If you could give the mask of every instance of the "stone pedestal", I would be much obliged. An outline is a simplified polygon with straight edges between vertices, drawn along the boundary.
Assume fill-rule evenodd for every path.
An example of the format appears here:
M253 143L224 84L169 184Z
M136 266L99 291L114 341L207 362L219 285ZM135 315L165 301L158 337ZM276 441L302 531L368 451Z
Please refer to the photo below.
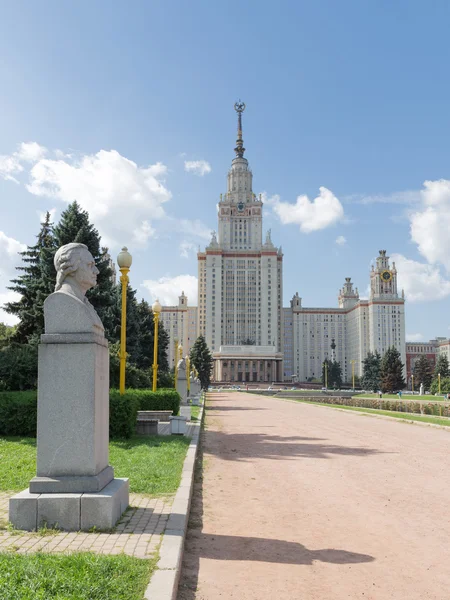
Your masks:
M30 482L30 488L10 499L10 520L16 528L29 530L36 529L45 524L70 531L85 530L95 526L100 529L113 527L128 504L129 488L127 479L114 479L113 469L108 463L109 423L109 357L107 340L102 336L90 333L43 334L39 348L37 448L37 474Z
M187 384L186 371L184 370L179 370L178 372L177 383L176 389L180 396L181 400L181 404L187 404Z
M182 416L171 416L170 419L171 430L171 434L176 434L183 435L185 434L187 429L186 424L186 418Z
M185 406L180 406L180 412L179 410L180 416L186 418L189 422L191 419L191 406L189 405Z

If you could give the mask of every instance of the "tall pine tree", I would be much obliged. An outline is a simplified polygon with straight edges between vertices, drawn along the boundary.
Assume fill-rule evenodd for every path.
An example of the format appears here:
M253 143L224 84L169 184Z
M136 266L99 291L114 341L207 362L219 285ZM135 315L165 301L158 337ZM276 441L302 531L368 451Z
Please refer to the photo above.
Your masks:
M105 327L105 333L108 334L108 310L112 307L115 297L115 285L112 279L112 273L107 256L107 249L101 246L101 238L98 232L90 222L88 212L81 209L78 203L74 200L62 214L59 222L54 228L54 235L56 248L72 242L85 244L93 256L99 272L97 279L97 286L88 291L86 295L96 310ZM53 260L54 253L49 259Z
M425 390L429 390L431 385L432 377L432 371L430 363L426 355L421 355L414 365L414 379L417 386L423 383Z
M54 291L55 271L52 260L56 247L49 211L47 212L38 235L36 245L28 246L26 250L20 253L24 264L16 269L22 273L11 281L12 285L7 288L18 293L22 296L18 301L12 302L5 305L6 312L17 316L20 320L13 337L14 341L20 343L37 343L40 335L44 330L43 304L46 297Z
M202 389L205 390L208 388L210 383L213 364L213 360L212 355L203 336L199 336L191 349L190 354L191 365L195 367L198 373Z
M450 376L449 362L447 356L444 354L440 354L437 359L434 371L433 380L438 378L438 374L440 374L442 378Z
M380 388L381 357L378 351L373 352L369 351L366 357L363 361L363 375L361 381L361 385L365 390L378 391Z
M403 365L399 351L393 346L387 349L381 360L381 390L386 393L392 393L404 389L405 383L403 376Z

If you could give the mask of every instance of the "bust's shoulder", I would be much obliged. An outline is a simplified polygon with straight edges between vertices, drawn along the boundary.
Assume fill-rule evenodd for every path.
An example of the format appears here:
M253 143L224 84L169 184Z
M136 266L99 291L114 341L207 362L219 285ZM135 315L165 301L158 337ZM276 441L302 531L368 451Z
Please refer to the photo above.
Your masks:
M101 322L97 314L91 305L82 301L74 295L63 291L56 291L48 296L44 302L45 333L67 333L90 332L103 333L103 328Z

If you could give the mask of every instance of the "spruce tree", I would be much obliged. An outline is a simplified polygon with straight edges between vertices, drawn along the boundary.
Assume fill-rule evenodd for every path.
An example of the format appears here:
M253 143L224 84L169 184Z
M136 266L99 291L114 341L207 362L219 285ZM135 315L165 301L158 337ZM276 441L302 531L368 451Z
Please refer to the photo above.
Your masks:
M109 333L108 318L108 312L115 300L115 285L112 279L112 273L107 256L107 249L101 246L101 238L98 232L90 222L88 212L81 209L78 203L74 200L62 214L59 222L54 228L54 232L56 249L68 243L82 243L86 245L94 258L99 273L97 277L97 286L87 292L87 297L96 310L105 327L105 333ZM49 261L53 261L54 254L48 257Z
M432 379L432 371L430 363L426 355L421 355L414 365L414 380L417 385L423 384L425 389L425 390L429 390L431 385Z
M380 389L380 379L381 361L381 357L378 351L373 352L369 351L366 357L363 361L363 373L362 377L361 382L362 387L366 390L371 390L375 392Z
M202 389L207 390L210 384L213 361L212 355L206 343L205 338L201 335L196 340L190 352L191 365L195 367L198 373Z
M19 253L24 264L15 268L22 273L11 281L12 285L7 288L18 293L22 296L18 301L12 302L5 305L6 312L17 316L20 320L13 337L14 341L19 343L38 342L40 334L44 332L43 302L48 295L54 291L55 273L53 262L49 263L49 257L52 258L56 249L55 241L49 212L47 212L38 235L36 244Z
M330 369L328 377L328 382L330 386L340 389L342 385L342 371L340 363L336 361L332 361L330 364Z
M404 389L405 383L403 376L403 365L399 351L393 346L387 349L381 360L381 390L386 393L392 393Z
M434 371L433 380L438 378L438 374L441 374L441 379L445 377L450 377L449 362L447 356L443 354L440 354L437 359Z

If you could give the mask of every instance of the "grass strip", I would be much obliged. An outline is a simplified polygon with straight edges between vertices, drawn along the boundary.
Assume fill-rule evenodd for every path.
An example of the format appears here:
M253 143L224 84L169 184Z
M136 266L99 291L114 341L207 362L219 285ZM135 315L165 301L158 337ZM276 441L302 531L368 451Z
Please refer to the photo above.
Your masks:
M128 440L114 440L110 442L110 464L114 467L115 477L128 477L130 481L130 492L160 496L169 495L175 493L180 483L183 464L191 438L174 436L136 436ZM35 438L3 437L0 441L0 491L20 491L28 487L30 479L36 475L36 442Z
M443 396L425 395L420 395L402 394L401 399L398 398L400 397L396 394L383 394L382 398L383 400L390 399L398 400L407 400L427 402L433 403L434 402L447 401ZM358 398L369 398L371 399L380 397L375 393L363 393L359 394L353 394L353 397Z
M347 410L378 415L383 415L409 421L417 421L446 426L446 427L450 427L450 418L443 418L423 415L419 415L412 413L400 413L396 411L392 411L373 409L362 407L356 407L344 405L334 405L327 403L323 403L293 398L292 401L327 407L330 408Z
M125 555L109 556L90 553L56 554L43 553L19 554L5 552L0 554L0 600L141 600L156 564L157 554L150 560L134 558Z

